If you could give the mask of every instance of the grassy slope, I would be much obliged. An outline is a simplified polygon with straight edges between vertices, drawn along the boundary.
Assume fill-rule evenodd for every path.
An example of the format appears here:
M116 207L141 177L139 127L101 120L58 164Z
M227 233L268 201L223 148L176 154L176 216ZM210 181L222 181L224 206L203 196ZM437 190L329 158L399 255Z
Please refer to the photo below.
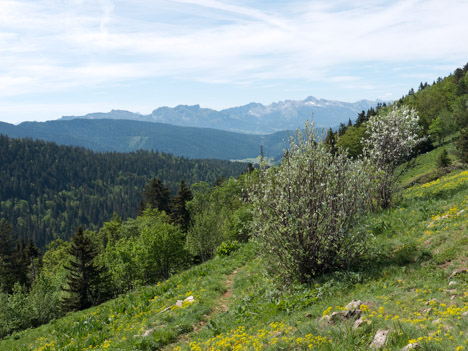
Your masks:
M455 269L468 268L468 171L459 170L430 183L414 186L403 191L397 207L368 216L358 229L370 232L375 239L371 244L374 248L360 268L352 272L338 273L322 278L309 287L294 286L287 290L279 289L266 273L263 262L254 256L252 243L231 257L212 261L176 276L157 286L143 288L135 292L86 311L75 313L48 325L20 333L0 343L0 350L70 350L97 349L121 350L156 349L166 345L166 349L200 350L217 349L307 349L313 347L326 350L367 350L378 329L390 330L386 345L387 349L398 350L410 343L418 342L424 350L468 350L468 272L451 276ZM357 329L352 328L354 322L352 318L330 324L320 318L343 309L346 304L357 299L364 301L363 317L370 322ZM226 288L226 278L237 269L228 313L216 308ZM421 170L405 176L408 180L430 171L432 161L441 150L437 149L418 160ZM161 313L162 309L192 294L196 302ZM198 323L208 318L206 326ZM147 337L138 336L150 330Z

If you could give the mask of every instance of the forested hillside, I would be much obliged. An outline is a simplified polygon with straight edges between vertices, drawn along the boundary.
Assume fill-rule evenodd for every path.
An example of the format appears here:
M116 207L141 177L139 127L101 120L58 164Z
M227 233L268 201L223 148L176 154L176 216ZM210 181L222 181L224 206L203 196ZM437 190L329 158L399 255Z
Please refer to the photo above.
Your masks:
M214 160L190 160L159 152L139 151L132 153L96 153L83 148L60 146L54 143L27 139L14 139L0 135L0 218L6 219L13 227L16 234L26 239L32 238L39 247L57 238L69 239L79 225L89 229L97 229L116 212L121 218L135 217L144 185L153 177L157 177L169 187L174 195L182 178L189 185L202 181L212 184L219 178L235 176L245 171L247 165L243 163Z
M0 133L13 137L27 137L55 142L62 145L80 146L96 151L130 152L140 150L157 150L179 156L191 158L213 158L227 160L253 158L258 156L262 146L266 156L273 157L279 155L287 146L288 132L284 131L266 135L258 135L237 133L207 128L184 127L161 123L126 120L99 119L95 120L79 119L42 122L24 122L16 126L0 122Z
M424 144L420 144L419 151L428 151L435 145L439 145L444 142L449 135L464 130L467 135L468 117L468 63L462 68L457 68L450 76L443 78L439 78L431 84L421 82L417 90L411 88L407 94L395 102L394 106L400 106L405 105L415 110L420 117L421 133L429 137ZM336 132L329 130L327 141L328 145L336 144L348 150L349 156L356 157L362 154L363 145L362 141L365 140L368 120L380 112L384 113L392 108L378 103L377 107L359 113L354 123L350 120L348 124L342 123Z

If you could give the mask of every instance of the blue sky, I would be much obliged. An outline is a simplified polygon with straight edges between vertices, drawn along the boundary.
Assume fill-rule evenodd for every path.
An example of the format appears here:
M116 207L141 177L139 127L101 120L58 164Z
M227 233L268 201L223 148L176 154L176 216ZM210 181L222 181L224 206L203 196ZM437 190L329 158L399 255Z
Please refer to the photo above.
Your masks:
M266 104L287 99L302 100L308 96L353 102L362 99L397 99L421 82L431 82L454 71L468 62L468 0L402 0L390 1L368 0L263 1L191 0L141 0L123 1L101 0L0 0L0 121L15 123L26 120L51 120L64 116L123 109L147 114L159 106L174 106L180 104L195 104L216 109L242 105L254 101Z

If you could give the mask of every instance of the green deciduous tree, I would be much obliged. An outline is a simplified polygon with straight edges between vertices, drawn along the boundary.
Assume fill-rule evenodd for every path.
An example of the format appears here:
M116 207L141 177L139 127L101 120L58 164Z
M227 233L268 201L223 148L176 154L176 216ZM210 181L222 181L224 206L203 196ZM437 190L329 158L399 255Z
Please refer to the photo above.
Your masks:
M352 158L356 158L362 154L363 146L362 140L365 134L366 128L364 123L358 127L348 127L343 135L338 138L337 146L345 150L346 150L347 154Z
M191 254L204 261L214 256L216 248L224 241L231 240L246 241L250 235L251 213L246 203L242 200L246 195L243 190L245 187L246 174L237 179L231 178L225 181L220 185L212 188L206 183L202 182L194 185L194 199L188 203L188 207L191 218L191 225L187 235L187 246Z

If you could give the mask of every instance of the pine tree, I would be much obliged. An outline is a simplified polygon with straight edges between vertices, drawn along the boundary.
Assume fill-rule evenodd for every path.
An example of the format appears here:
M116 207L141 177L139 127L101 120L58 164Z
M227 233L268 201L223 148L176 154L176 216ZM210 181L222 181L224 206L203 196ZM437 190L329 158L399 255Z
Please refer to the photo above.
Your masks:
M35 243L32 238L30 238L27 245L25 249L25 255L28 260L29 281L30 281L29 285L31 286L33 284L37 277L39 272L39 268L37 265L36 259L40 257L40 251L36 244Z
M29 260L27 256L27 246L24 238L20 238L22 239L17 240L13 254L14 266L14 276L15 282L17 282L23 286L29 287L31 282L29 278L28 273Z
M451 161L449 157L448 153L446 149L444 149L437 159L436 162L437 167L439 168L443 168L447 167L451 165Z
M180 181L179 189L177 194L173 200L172 205L171 219L174 224L179 224L183 232L187 232L190 220L190 216L189 212L186 207L187 202L193 199L193 195L190 189L185 184L184 180Z
M462 163L468 164L468 127L467 127L463 129L462 128L459 139L457 140L456 144L458 151L458 155Z
M331 128L328 131L324 141L327 148L333 156L334 155L335 155L337 151L336 139L335 134Z
M338 136L341 136L345 134L347 128L345 124L341 122L339 126L338 132Z
M245 175L245 173L249 174L253 172L255 169L252 163L250 162L249 161L246 169L244 173Z
M366 117L366 113L363 109L358 115L358 117L357 117L355 125L358 126L359 126L367 120Z
M72 256L69 266L64 267L68 270L67 280L69 285L64 290L69 293L69 296L63 300L63 307L65 311L69 311L86 309L103 301L107 298L106 287L106 277L103 269L95 264L94 260L97 255L96 251L93 247L91 240L83 234L83 230L80 226L72 240L71 247L69 252Z
M8 222L3 218L0 222L0 290L8 293L12 291L15 282L14 267L14 259L12 247L13 246L12 235L12 228Z
M154 176L151 181L144 187L143 196L143 203L145 209L149 204L152 208L164 211L169 214L171 197L169 188L159 179Z

